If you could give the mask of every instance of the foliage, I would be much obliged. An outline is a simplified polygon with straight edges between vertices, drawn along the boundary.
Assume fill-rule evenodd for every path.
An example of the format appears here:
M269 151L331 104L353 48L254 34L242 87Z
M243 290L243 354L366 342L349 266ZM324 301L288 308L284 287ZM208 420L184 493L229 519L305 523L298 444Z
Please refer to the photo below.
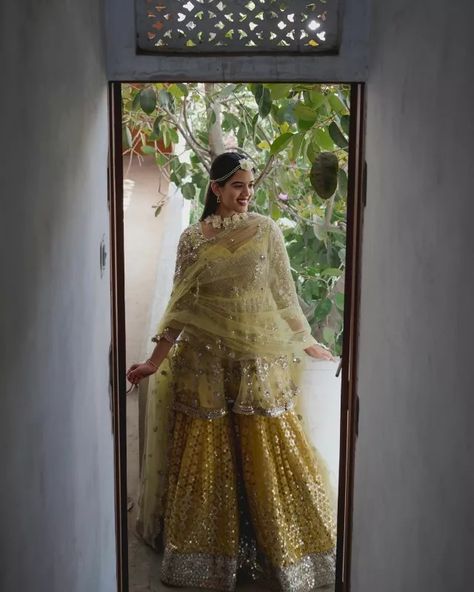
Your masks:
M341 85L303 84L232 84L197 83L177 84L154 83L143 85L123 85L124 118L123 123L124 154L131 158L152 155L169 179L180 188L184 197L192 201L192 221L198 220L206 193L210 163L215 155L227 149L237 148L254 161L258 173L253 208L279 221L284 233L294 277L303 308L317 338L328 345L336 354L340 354L342 346L343 284L345 248L349 112L349 89Z

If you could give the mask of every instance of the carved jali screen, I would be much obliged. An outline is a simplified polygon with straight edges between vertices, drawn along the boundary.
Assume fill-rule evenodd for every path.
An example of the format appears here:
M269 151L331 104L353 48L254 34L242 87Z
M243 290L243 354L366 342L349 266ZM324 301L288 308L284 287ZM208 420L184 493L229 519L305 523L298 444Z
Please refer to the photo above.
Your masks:
M320 51L335 51L338 46L338 0L318 0L314 2L302 0L136 0L138 49L146 52L167 53L263 53L310 53Z

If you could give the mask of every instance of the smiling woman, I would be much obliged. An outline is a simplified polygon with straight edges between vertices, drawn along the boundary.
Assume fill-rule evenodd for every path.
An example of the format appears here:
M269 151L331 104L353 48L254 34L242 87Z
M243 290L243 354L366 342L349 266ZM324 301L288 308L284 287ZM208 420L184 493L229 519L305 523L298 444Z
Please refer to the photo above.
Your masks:
M276 223L264 215L247 211L253 192L254 172L240 153L232 152L219 155L211 165L209 186L203 218L185 230L180 239L172 294L154 339L156 346L149 360L129 368L128 377L133 384L160 368L167 356L166 387L172 395L160 394L171 403L167 429L161 420L160 429L170 434L168 464L163 457L158 479L152 450L145 450L139 508L138 529L145 541L155 547L163 547L162 582L172 585L233 591L238 575L276 583L281 590L303 592L335 581L336 528L321 468L294 409L305 357L332 359L331 354L315 340L298 301L282 234ZM156 426L150 423L146 431L153 432Z

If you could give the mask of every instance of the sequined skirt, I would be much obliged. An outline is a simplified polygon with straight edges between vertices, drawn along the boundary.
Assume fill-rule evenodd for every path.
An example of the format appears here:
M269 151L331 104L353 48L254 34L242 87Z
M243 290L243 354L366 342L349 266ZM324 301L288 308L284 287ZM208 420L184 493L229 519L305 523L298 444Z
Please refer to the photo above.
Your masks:
M170 453L164 524L164 554L161 579L170 585L233 591L240 577L258 580L266 587L291 592L305 592L335 582L335 527L329 500L325 491L315 457L294 411L290 410L275 417L230 413L210 420L176 411Z

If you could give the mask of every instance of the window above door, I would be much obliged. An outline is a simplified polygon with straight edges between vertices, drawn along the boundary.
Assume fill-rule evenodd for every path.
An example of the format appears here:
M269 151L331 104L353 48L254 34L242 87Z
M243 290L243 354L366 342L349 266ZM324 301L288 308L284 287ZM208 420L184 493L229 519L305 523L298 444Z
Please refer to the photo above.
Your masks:
M198 53L219 54L226 53L247 54L267 52L273 53L311 54L317 52L336 52L338 48L338 32L339 0L290 0L137 0L135 4L137 29L137 47L140 52L194 54Z
M108 79L114 81L143 81L288 82L362 82L367 79L368 61L369 0L236 0L104 0Z

